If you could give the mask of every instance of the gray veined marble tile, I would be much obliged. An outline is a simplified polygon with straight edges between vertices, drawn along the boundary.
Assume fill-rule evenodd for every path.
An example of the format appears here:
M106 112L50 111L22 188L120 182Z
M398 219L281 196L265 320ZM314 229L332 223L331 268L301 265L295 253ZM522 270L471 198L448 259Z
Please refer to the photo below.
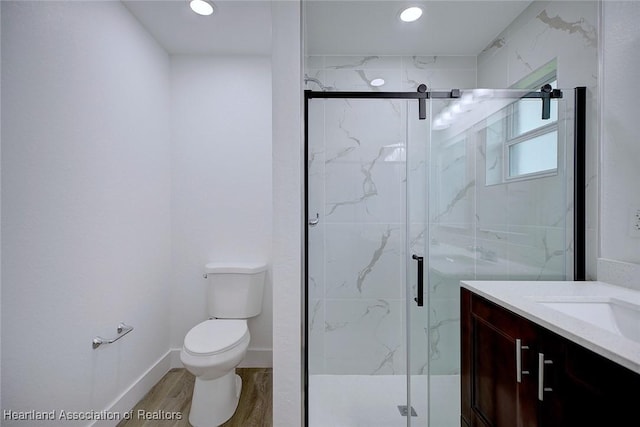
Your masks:
M427 236L428 227L426 223L416 223L412 223L410 228L409 243L409 247L413 253L422 252L425 245L425 240Z
M517 61L518 61L527 69L531 71L535 70L534 69L522 56L518 51L516 48L515 52Z
M409 91L416 90L420 84L425 84L431 90L449 90L454 88L463 89L476 87L476 72L475 68L434 68L432 69L405 69L403 73L402 90Z
M489 53L493 50L499 50L503 48L506 44L506 40L505 37L499 37L494 40L486 47L481 51L480 55L484 54Z
M388 228L382 235L380 243L380 246L375 249L368 264L358 273L356 284L358 290L362 295L363 288L365 285L365 280L374 268L380 259L386 247L390 237L392 229Z
M319 300L309 299L309 319L310 319L308 332L309 342L309 367L311 373L318 374L324 374L324 335L325 331L324 326L324 300L320 299Z
M455 374L459 373L459 343L460 335L459 330L460 326L459 303L457 299L439 299L431 302L431 313L429 321L429 334L430 344L429 348L430 356L430 373L435 374Z
M433 68L436 64L438 60L438 56L411 56L411 64L413 68L422 69ZM405 63L404 66L408 68L410 65Z
M328 57L328 63L325 68L334 69L354 69L361 68L365 66L369 63L376 60L380 59L380 56L366 56L362 57Z
M411 326L410 330L411 338L410 354L411 358L410 363L411 374L418 375L424 375L428 373L429 364L428 345L428 329L425 325L426 321L424 317L424 312L420 310L412 310L411 317Z
M562 31L572 34L577 34L581 36L586 44L593 47L597 46L597 33L595 27L582 18L577 21L572 22L568 22L558 15L550 16L545 8L536 18L552 29Z
M322 317L324 317L322 313L323 304L323 300L312 300L310 305L311 313L308 314L309 318L309 331L316 331L321 330L322 323Z
M339 130L343 132L347 140L353 141L354 142L356 146L361 146L362 144L360 140L351 134L351 131L345 127L346 114L346 110L344 110L344 112L343 116L339 119L337 125Z
M318 91L332 91L336 89L336 88L326 83L327 77L325 71L321 70L310 70L307 72L305 72L304 77L305 89L309 90Z
M359 224L355 225L345 224L326 224L327 233L326 238L326 253L327 261L325 269L326 279L326 297L331 298L349 299L380 298L399 299L402 295L402 271L403 261L402 240L400 234L400 224L393 228L388 224Z
M564 266L566 254L570 249L566 244L564 240L565 237L561 230L551 229L546 229L542 237L542 243L544 251L544 261L536 280L560 280L564 278L565 271Z
M442 211L435 215L433 222L439 222L446 221L446 216L453 212L453 211L460 202L466 199L471 191L475 186L475 179L466 184L465 186L457 191L451 200Z
M383 147L403 141L403 106L406 102L391 100L328 100L325 104L325 118L324 131L326 143L326 158L328 162L339 161L350 161L375 158Z
M402 316L401 301L378 299L376 300L327 300L326 305L326 320L328 327L325 333L325 345L327 369L327 373L342 374L392 374L400 371L404 365L404 355L402 327Z
M401 70L392 68L370 68L366 69L344 69L326 70L326 83L337 90L348 91L366 91L370 92L391 91L398 91L401 87ZM381 78L385 81L384 86L375 87L371 85L371 80Z
M476 56L404 56L402 59L402 66L403 70L408 70L412 69L416 70L453 69L471 69L475 70L476 66Z
M326 204L327 206L327 211L326 215L328 216L333 215L337 208L359 204L363 204L368 199L374 196L378 195L377 187L372 176L372 170L382 154L382 149L379 155L372 162L361 164L360 170L359 172L363 175L361 183L361 194L346 200L335 201L327 200ZM368 212L366 205L364 209Z
M328 222L362 222L395 223L400 222L404 211L404 187L402 183L404 176L404 162L384 162L385 149L381 147L375 157L371 160L347 160L362 154L363 149L345 153L341 158L326 164L325 199L325 210Z
M391 69L400 70L401 66L401 56L379 56L371 55L369 56L325 56L325 68L329 70L338 70L371 69Z
M397 355L401 349L401 345L399 344L392 348L384 344L383 345L387 352L382 358L382 359L378 365L370 374L372 375L382 373L387 373L396 374L395 368Z
M565 265L567 252L571 250L571 242L566 242L566 234L564 228L530 226L526 227L513 226L509 228L510 232L509 251L508 255L509 261L509 279L514 280L564 280L566 271Z
M325 57L323 56L317 56L311 55L313 56L306 56L305 59L305 71L312 69L323 69L325 65Z

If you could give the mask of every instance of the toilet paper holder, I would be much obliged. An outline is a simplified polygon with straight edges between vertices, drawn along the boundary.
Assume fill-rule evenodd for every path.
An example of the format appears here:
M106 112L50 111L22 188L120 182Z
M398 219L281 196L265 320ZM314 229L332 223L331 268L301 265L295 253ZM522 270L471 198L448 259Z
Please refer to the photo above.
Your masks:
M92 349L96 349L103 344L111 344L122 338L134 329L134 327L127 325L123 322L118 324L117 330L118 336L114 338L110 339L103 338L97 335L92 341Z

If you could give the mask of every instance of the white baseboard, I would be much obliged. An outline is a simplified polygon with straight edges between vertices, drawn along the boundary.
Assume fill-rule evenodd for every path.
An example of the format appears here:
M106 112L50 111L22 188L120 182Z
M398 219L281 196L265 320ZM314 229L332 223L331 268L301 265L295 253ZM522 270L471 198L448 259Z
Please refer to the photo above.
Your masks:
M271 368L273 365L272 348L249 348L245 357L238 367L243 368Z
M135 381L103 411L106 414L112 414L122 416L130 411L170 369L179 368L184 368L180 359L180 353L181 349L175 348L169 350L160 358L143 374ZM259 368L272 367L272 350L261 348L249 348L245 357L238 367L254 367ZM88 425L92 427L115 427L121 419L98 420Z
M269 368L273 366L272 357L272 349L268 348L249 348L245 357L238 367L243 368ZM176 348L170 350L170 368L182 368L184 367L180 359L180 353L181 349L174 349Z
M174 348L170 350L170 363L171 369L178 368L184 368L184 367L180 359L180 355L181 349L179 348Z
M122 416L133 408L166 373L172 368L171 361L172 351L170 350L160 358L143 374L105 409L104 413ZM89 425L95 427L115 427L121 420L99 420Z

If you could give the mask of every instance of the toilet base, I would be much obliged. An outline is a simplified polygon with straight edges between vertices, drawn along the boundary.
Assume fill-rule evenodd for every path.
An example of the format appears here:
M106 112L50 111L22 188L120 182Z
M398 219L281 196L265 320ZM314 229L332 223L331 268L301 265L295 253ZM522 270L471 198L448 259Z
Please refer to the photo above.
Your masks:
M202 380L196 376L191 407L189 415L189 421L193 427L218 427L232 417L238 405L242 384L241 378L235 374L235 369L222 377L212 380Z

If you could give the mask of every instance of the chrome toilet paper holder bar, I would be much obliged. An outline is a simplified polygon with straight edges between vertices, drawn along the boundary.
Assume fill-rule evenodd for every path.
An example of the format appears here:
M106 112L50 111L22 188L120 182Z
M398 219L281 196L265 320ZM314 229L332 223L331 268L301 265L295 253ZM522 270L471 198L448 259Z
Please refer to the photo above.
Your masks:
M134 329L134 327L127 325L123 322L118 324L117 330L118 336L112 339L108 339L97 336L92 340L92 349L96 349L103 344L112 344L126 335Z

